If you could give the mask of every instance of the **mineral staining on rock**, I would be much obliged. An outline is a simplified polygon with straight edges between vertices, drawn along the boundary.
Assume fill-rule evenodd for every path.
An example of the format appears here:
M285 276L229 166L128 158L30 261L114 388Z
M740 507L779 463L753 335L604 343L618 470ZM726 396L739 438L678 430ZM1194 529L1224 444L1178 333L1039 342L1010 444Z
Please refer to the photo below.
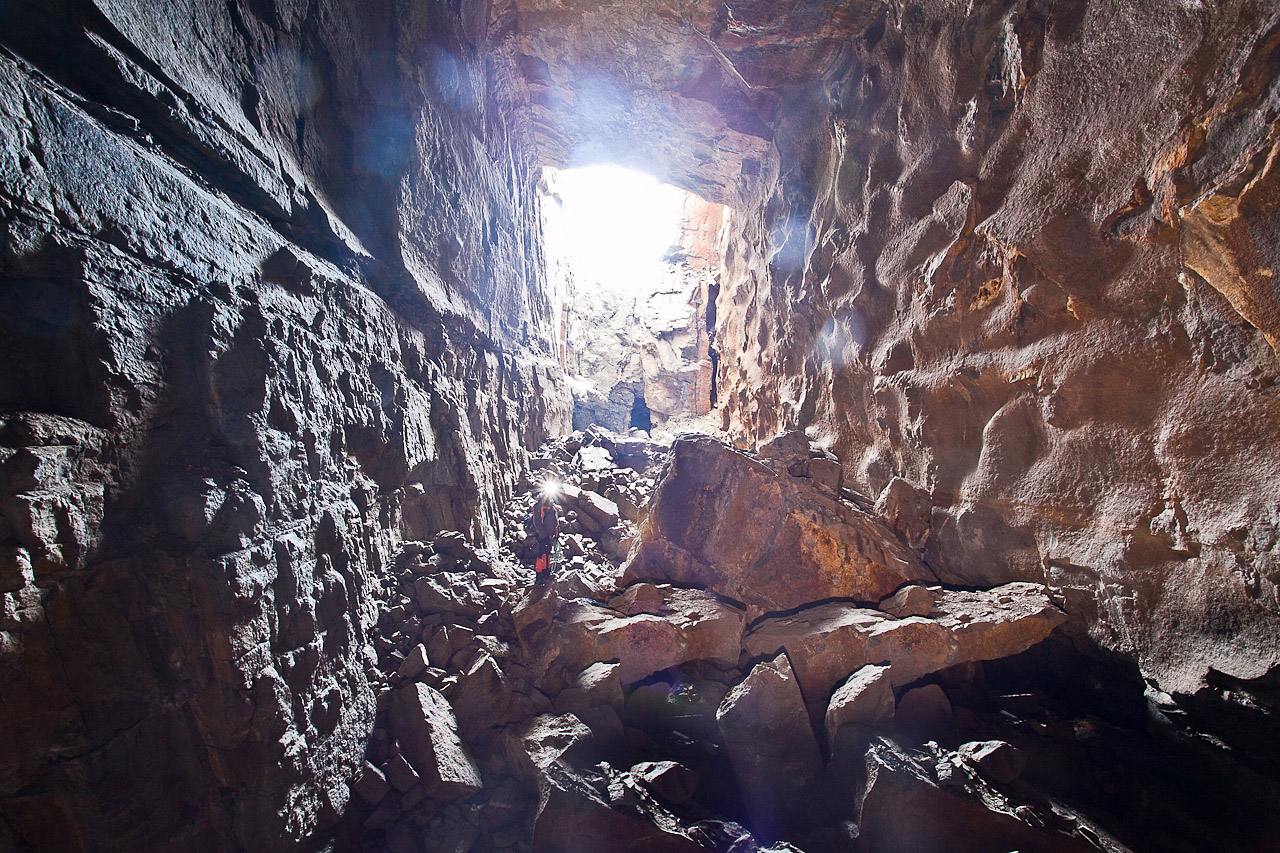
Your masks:
M707 437L679 438L672 447L671 471L657 491L635 553L624 568L623 582L649 578L708 587L745 604L751 617L833 597L877 601L907 581L934 579L932 572L879 521L853 506L819 493L802 480L779 474L762 462Z
M943 4L507 0L450 4L71 0L7 5L0 31L0 827L2 849L495 849L563 848L756 849L780 835L806 849L886 850L976 843L998 849L1259 849L1276 838L1277 486L1275 215L1276 7L1254 0ZM540 169L584 159L631 161L722 209L709 264L687 253L643 323L659 340L636 342L641 372L596 366L655 415L707 403L714 356L717 422L738 447L692 437L669 449L644 439L572 430L563 299L546 275L537 203ZM566 478L565 572L531 596L520 523L539 476ZM749 757L766 749L804 785L788 791ZM787 735L765 742L747 710ZM818 792L795 814L795 790Z

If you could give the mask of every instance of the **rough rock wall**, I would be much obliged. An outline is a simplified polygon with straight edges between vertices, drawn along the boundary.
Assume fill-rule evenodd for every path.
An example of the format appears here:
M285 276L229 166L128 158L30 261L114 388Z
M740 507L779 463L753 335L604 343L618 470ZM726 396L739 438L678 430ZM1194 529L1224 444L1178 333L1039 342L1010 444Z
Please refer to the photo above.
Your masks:
M343 810L375 713L363 666L387 556L398 541L448 527L468 530L479 545L495 540L501 505L533 445L569 424L545 330L552 312L540 271L533 173L488 82L504 60L478 61L487 23L477 4L239 2L76 0L0 6L0 456L0 849L290 849Z
M1195 691L1209 668L1244 680L1261 676L1280 660L1278 574L1280 401L1276 387L1274 157L1280 134L1280 11L1263 2L1017 2L888 4L852 39L842 71L784 89L789 108L774 119L776 153L739 197L719 316L725 423L751 442L798 425L856 463L845 473L875 498L946 583L985 585L1013 579L1043 580L1062 591L1071 613L1104 647L1131 652L1166 691Z

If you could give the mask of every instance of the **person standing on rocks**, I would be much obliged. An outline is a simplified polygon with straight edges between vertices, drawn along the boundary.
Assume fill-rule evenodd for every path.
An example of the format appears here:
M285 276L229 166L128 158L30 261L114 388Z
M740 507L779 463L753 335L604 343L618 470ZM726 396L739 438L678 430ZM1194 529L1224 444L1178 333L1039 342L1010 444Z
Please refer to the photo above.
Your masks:
M551 576L551 555L558 536L559 512L557 501L559 494L558 484L549 481L543 487L539 497L532 510L534 531L538 545L537 556L535 562L535 583L540 584L546 582Z

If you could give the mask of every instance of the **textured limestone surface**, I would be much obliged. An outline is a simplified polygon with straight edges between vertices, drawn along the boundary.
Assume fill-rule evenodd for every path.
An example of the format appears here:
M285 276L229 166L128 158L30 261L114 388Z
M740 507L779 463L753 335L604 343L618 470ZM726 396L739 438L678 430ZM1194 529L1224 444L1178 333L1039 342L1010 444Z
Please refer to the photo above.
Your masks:
M1170 3L853 4L876 19L851 35L836 66L801 83L773 78L799 105L772 120L774 151L756 181L737 195L718 329L724 422L745 444L763 442L782 429L802 428L845 458L846 482L883 503L943 582L986 586L1012 580L1043 581L1061 592L1073 617L1103 647L1133 655L1164 690L1193 694L1211 669L1242 679L1259 678L1280 662L1275 448L1280 428L1274 317L1274 153L1277 140L1277 8L1268 2Z
M479 544L497 542L500 509L531 447L567 426L568 402L558 395L538 248L535 171L487 80L473 33L455 8L395 3L73 2L8 4L0 15L0 445L0 681L0 848L25 843L41 849L291 849L342 815L373 724L374 700L364 672L390 554L400 540L458 528Z

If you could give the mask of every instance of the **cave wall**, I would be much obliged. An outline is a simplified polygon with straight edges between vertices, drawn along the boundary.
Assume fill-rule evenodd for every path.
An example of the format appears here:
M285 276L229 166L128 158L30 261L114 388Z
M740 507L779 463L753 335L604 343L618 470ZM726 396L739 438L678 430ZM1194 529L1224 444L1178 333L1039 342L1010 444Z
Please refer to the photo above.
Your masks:
M509 0L516 17L507 39L527 82L522 93L538 155L557 166L604 158L635 165L733 209L716 330L722 424L748 446L798 426L842 456L848 481L872 498L950 584L984 586L1013 579L1043 580L1055 586L1093 642L1133 657L1168 691L1195 692L1210 669L1250 680L1277 663L1277 438L1275 245L1278 13L1273 4L1248 0L1211 4L1188 0L954 3L556 0Z
M501 51L486 53L487 3L357 2L73 0L0 6L0 449L0 849L288 849L342 813L375 713L363 661L388 559L397 542L456 527L484 546L500 534L499 508L525 465L525 449L568 427L569 409L548 335L558 308L546 293L534 198L536 173L502 99L511 91Z
M802 426L846 460L846 479L875 499L946 583L982 586L1014 579L1042 580L1059 590L1070 613L1103 647L1133 655L1165 691L1194 692L1209 669L1246 679L1264 675L1280 658L1277 546L1280 420L1274 326L1275 158L1280 90L1280 14L1271 3L1025 1L962 6L946 3L893 4L849 41L844 67L819 79L796 83L774 78L786 106L772 118L775 149L755 177L740 184L720 306L721 393L725 423L747 444Z

